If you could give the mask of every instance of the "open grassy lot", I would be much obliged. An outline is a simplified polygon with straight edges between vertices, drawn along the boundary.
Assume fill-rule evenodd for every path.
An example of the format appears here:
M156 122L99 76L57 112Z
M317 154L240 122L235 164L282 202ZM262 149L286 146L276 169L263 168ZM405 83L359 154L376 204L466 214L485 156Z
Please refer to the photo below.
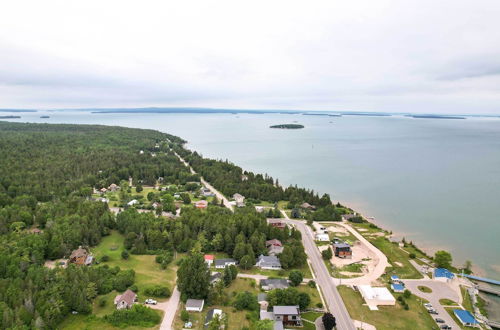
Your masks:
M462 301L462 306L467 310L471 312L473 312L473 308L471 299L469 294L466 288L462 286L459 288L461 289Z
M304 278L311 279L312 275L309 267L308 264L306 264L299 268L295 268L287 270L281 269L283 270L261 270L260 268L256 267L252 267L252 268L248 270L244 270L240 268L237 270L241 273L248 274L258 274L271 277L280 277L287 278L289 274L292 270L298 270L302 273Z
M93 330L97 329L102 330L116 330L120 329L133 330L154 330L159 329L160 325L158 324L157 326L148 328L140 327L132 326L134 327L119 328L115 327L110 324L106 322L101 318L94 315L69 315L60 325L57 329L64 330ZM163 316L163 311L155 310L162 318Z
M307 284L303 284L296 287L298 291L308 293L311 299L311 302L309 306L311 308L318 308L318 304L322 304L321 298L320 296L317 288L312 288L307 285Z
M388 269L387 273L392 273L397 274L400 278L413 279L419 279L423 278L422 274L410 264L408 257L408 254L400 249L397 244L392 243L383 237L378 237L369 239L369 241L386 255L389 261L393 267L392 270Z
M303 321L304 327L300 329L313 330L317 329L316 328L314 324L313 324L317 318L322 316L323 315L322 313L310 312L304 312L306 313L301 313L301 317Z
M136 272L135 283L139 289L138 296L139 301L149 297L142 297L141 294L145 288L151 285L167 285L171 291L175 285L176 275L176 271L175 260L171 263L167 269L163 270L155 261L155 255L136 255L130 254L129 259L125 260L121 258L121 253L124 249L123 243L125 238L115 230L110 235L104 238L99 245L92 249L92 252L98 260L104 255L109 256L109 261L101 263L109 265L111 267L118 266L122 269L132 269Z
M404 310L401 305L397 303L393 306L379 306L379 311L370 311L359 293L348 287L344 286L338 286L339 291L350 315L354 319L363 321L373 325L379 330L410 329L431 329L436 328L436 324L415 296L406 300L409 306L409 310ZM399 295L395 293L395 298Z

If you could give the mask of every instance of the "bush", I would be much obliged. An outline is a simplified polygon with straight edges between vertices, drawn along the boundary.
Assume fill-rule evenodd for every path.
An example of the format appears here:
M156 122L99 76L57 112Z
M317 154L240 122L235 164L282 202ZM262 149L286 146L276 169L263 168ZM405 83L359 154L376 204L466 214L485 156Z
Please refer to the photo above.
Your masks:
M130 309L116 310L111 314L104 316L104 320L116 327L138 326L143 327L152 327L156 325L161 321L161 317L153 310L143 305L136 304Z
M411 293L408 289L405 289L403 293L404 298L408 299L410 298L412 294Z
M189 318L189 314L186 310L182 310L181 315L181 320L184 322L188 322L190 317Z
M303 275L300 271L296 270L292 270L294 271L291 271L288 278L292 285L293 286L297 286L301 283L303 279Z
M169 288L165 286L156 285L156 286L147 287L144 291L144 294L156 297L160 297L165 298L170 297L171 293Z
M110 260L110 257L107 255L103 255L100 260L102 262L106 262Z
M321 308L319 309L323 308L323 304L320 302L316 304L316 307Z
M316 282L314 280L310 280L308 283L308 286L312 288L316 288Z
M415 253L410 253L409 256L411 259L415 259L416 257Z
M129 252L127 250L123 250L125 251L122 251L121 255L122 259L127 260L129 257Z
M331 248L330 249L329 245L327 249L322 251L321 254L324 260L330 260L332 258L333 254Z
M138 289L137 285L133 284L135 285L130 286L129 289L137 294L139 291L139 287Z
M99 300L99 307L103 307L106 306L107 302L107 301L105 297L101 297Z

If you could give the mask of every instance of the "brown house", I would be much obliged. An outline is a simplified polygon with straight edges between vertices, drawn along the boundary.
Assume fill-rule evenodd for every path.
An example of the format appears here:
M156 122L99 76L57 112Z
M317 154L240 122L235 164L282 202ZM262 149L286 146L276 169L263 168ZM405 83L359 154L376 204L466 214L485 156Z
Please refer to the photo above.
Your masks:
M131 308L135 301L136 301L137 297L136 293L128 289L124 292L124 293L115 297L114 304L115 304L117 309L122 309L127 308L125 309Z
M349 259L352 258L352 252L351 247L349 244L342 242L338 241L334 243L333 244L334 256L341 258L345 258Z
M73 251L72 252L69 258L69 262L72 263L79 265L89 265L93 262L93 258L88 252L88 251L80 246L79 248Z

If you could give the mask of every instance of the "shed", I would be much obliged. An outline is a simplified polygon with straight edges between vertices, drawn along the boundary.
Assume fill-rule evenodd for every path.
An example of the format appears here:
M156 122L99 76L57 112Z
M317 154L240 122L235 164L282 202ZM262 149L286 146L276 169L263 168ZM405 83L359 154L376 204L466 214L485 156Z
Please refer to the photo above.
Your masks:
M199 312L201 312L203 309L204 304L204 300L196 299L188 299L186 302L185 307L186 311Z
M391 283L391 287L393 291L393 292L398 293L403 293L405 289L404 285L400 284L393 283L392 285Z

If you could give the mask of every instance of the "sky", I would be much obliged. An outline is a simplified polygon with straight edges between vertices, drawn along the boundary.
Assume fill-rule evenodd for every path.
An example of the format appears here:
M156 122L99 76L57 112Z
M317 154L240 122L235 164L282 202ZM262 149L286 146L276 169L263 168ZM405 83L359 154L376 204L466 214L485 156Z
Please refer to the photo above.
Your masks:
M500 1L427 0L387 1L381 0L329 1L259 1L212 0L192 1L149 0L145 1L112 0L100 1L6 0L0 2L0 108L36 108L135 107L152 106L324 110L475 114L500 114Z

